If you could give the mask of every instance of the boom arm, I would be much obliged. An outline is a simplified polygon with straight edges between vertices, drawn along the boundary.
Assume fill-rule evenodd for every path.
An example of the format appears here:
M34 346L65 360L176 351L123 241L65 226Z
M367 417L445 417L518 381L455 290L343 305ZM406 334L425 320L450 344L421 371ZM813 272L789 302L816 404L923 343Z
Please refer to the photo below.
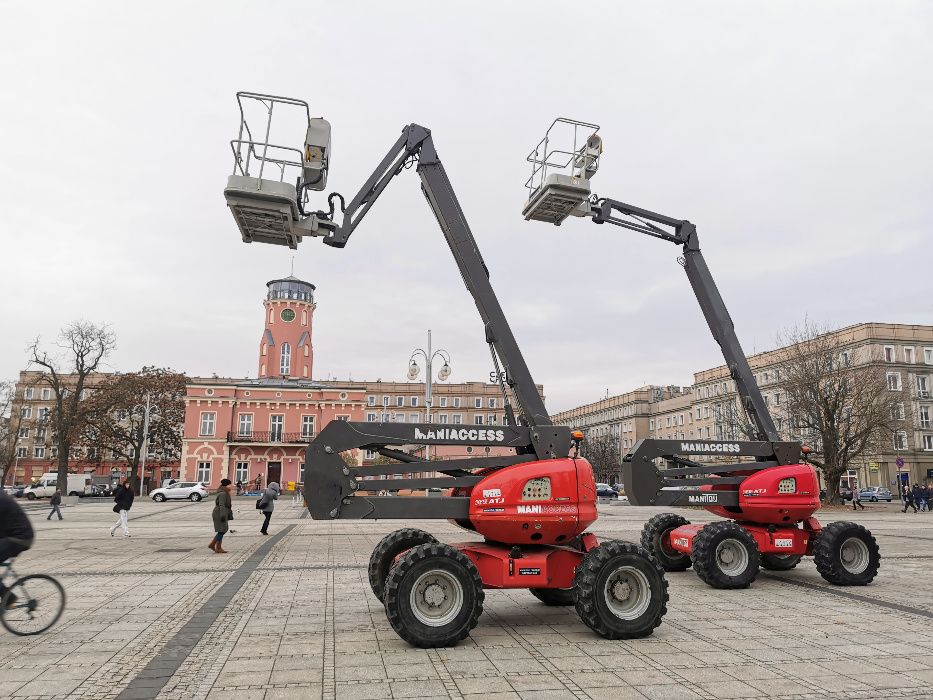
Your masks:
M433 498L376 496L371 492L437 487L466 488L480 480L472 471L496 469L524 462L568 456L571 448L570 429L553 425L490 282L489 273L436 150L429 129L411 123L404 131L350 203L342 208L342 224L334 221L333 199L341 195L331 194L331 210L308 215L306 233L323 237L326 244L341 248L395 175L416 162L423 191L440 225L466 286L480 313L497 370L499 360L521 413L521 426L510 417L508 426L454 426L414 423L382 423L331 421L310 444L306 453L305 494L312 516L317 519L356 518L466 518L470 500L463 496ZM488 446L514 448L516 455L482 457L441 462L426 462L392 447L411 444ZM354 449L371 450L404 464L353 466L345 464L339 453ZM400 472L413 473L413 479L379 478ZM437 471L444 477L419 478L416 474ZM506 416L512 416L511 407L506 403Z
M679 220L610 199L599 199L593 214L594 223L609 223L650 235L682 246L683 252L682 264L713 336L720 347L731 377L735 381L740 401L756 430L755 439L774 442L780 439L771 416L734 330L734 325L700 249L696 227L687 220ZM671 228L672 232L664 230L653 224L659 224ZM613 213L617 212L636 220L620 218Z

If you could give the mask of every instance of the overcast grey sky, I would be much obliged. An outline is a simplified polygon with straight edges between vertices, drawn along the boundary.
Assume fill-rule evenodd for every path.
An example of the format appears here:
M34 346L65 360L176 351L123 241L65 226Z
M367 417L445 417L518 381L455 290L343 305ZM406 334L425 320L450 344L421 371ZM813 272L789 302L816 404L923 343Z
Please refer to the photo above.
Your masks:
M690 383L693 372L722 362L676 259L677 248L626 230L573 219L559 228L521 220L527 152L556 115L600 123L606 149L593 189L600 194L693 221L747 353L772 347L777 330L807 318L837 326L866 321L933 323L933 43L933 2L846 2L377 2L0 2L0 135L0 235L2 239L0 377L13 377L25 364L25 347L37 334L49 339L76 317L111 324L119 339L112 366L125 371L156 363L197 375L255 376L265 281L289 274L292 250L243 243L222 198L237 124L235 91L252 90L304 98L332 123L334 156L328 187L351 197L408 122L430 127L529 365L553 412L647 383ZM412 172L406 172L388 189L343 251L307 239L297 251L295 274L317 285L315 376L403 379L410 349L423 344L426 328L453 355L454 380L483 380L491 368L480 321Z

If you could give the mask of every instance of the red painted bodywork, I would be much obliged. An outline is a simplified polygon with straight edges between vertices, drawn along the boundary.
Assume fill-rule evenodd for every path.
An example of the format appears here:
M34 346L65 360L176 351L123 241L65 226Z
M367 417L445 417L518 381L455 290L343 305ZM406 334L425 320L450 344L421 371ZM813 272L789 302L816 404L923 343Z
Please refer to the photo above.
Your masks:
M767 525L759 525L742 522L742 527L750 533L756 541L760 554L788 554L803 555L810 554L810 546L814 532L794 526L778 526L771 531ZM669 539L670 548L688 554L692 553L694 536L703 528L703 524L691 524L678 527L670 532Z
M584 552L567 547L551 546L522 546L520 558L511 558L510 554L513 549L509 546L486 542L465 542L450 545L460 550L474 561L478 569L485 588L570 588L573 584L574 571L582 559Z
M786 525L796 524L810 517L820 508L819 489L817 477L814 467L809 464L795 464L772 467L749 475L738 486L739 502L738 511L719 506L708 506L708 510L724 518L736 520L743 523ZM794 478L796 482L796 493L778 493L778 483L785 478Z
M559 545L580 534L597 519L595 482L591 465L583 458L564 458L524 463L488 472L485 478L470 489L458 489L454 495L471 496L469 521L458 523L483 535L487 540L515 545ZM523 490L528 482L536 478L550 478L551 493L548 499L523 498ZM524 586L539 587L533 581Z

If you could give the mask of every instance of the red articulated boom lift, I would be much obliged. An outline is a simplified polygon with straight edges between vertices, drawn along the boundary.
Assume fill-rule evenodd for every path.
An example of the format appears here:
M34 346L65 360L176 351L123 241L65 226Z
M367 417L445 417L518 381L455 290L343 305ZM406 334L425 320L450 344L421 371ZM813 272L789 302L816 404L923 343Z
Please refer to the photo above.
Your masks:
M559 117L528 157L533 172L526 183L530 195L522 214L527 218L559 225L570 216L588 217L598 224L612 224L683 246L678 262L683 267L712 334L721 349L754 441L642 439L623 460L623 480L628 498L633 505L670 506L701 506L726 520L695 526L677 513L652 516L642 531L641 544L668 571L682 571L692 566L703 581L717 588L747 588L759 574L759 567L777 571L793 569L803 556L813 556L820 575L833 585L866 585L874 579L880 564L879 547L869 530L853 522L834 522L823 528L813 514L821 507L816 471L805 459L810 450L795 442L782 442L734 330L733 323L702 254L695 225L686 220L679 220L611 199L591 195L589 181L597 169L602 146L597 126ZM692 459L696 455L734 458L751 457L752 461L704 464ZM573 142L569 149L554 145L555 138L561 143ZM560 137L560 128L573 134Z
M482 612L485 588L525 588L546 604L575 606L582 621L603 637L612 639L646 637L660 624L669 598L663 568L639 544L619 541L600 542L585 530L597 519L595 482L591 465L576 452L583 433L574 436L568 427L553 425L491 284L488 271L426 127L409 124L349 204L336 192L328 196L329 211L305 212L308 190L323 190L330 165L330 128L322 119L312 119L305 102L254 93L238 93L241 115L240 136L231 142L236 162L224 193L244 240L294 246L305 236L320 236L327 245L342 249L354 230L391 181L404 170L415 165L425 195L481 317L503 395L506 424L497 426L451 426L428 423L388 423L333 421L325 426L307 448L304 479L306 499L313 519L448 519L485 539L445 544L423 530L403 527L378 543L368 565L372 590L383 603L391 626L404 640L421 647L447 647L468 636ZM514 454L429 462L397 448L408 445L450 445L513 448ZM308 133L302 148L275 145L271 130L273 110L302 110ZM369 450L400 462L388 465L349 467L339 454L354 449ZM371 495L386 490L438 488L451 490L441 498ZM259 104L266 135L255 138L247 120L247 108ZM399 472L437 474L426 478L384 478ZM335 221L334 200L341 202L342 223ZM284 180L293 170L300 175L295 186Z

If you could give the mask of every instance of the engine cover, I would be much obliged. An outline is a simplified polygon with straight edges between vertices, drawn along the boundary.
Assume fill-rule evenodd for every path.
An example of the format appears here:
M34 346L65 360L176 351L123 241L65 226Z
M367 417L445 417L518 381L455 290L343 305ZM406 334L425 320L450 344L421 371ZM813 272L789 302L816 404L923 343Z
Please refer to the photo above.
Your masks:
M595 481L591 465L583 458L561 458L519 464L492 471L466 494L470 496L470 521L468 526L491 541L509 544L562 544L581 533L597 519Z
M815 468L808 463L772 467L752 474L738 485L739 503L738 509L719 506L708 506L708 510L725 518L745 522L764 524L786 525L804 521L820 508L819 488Z

